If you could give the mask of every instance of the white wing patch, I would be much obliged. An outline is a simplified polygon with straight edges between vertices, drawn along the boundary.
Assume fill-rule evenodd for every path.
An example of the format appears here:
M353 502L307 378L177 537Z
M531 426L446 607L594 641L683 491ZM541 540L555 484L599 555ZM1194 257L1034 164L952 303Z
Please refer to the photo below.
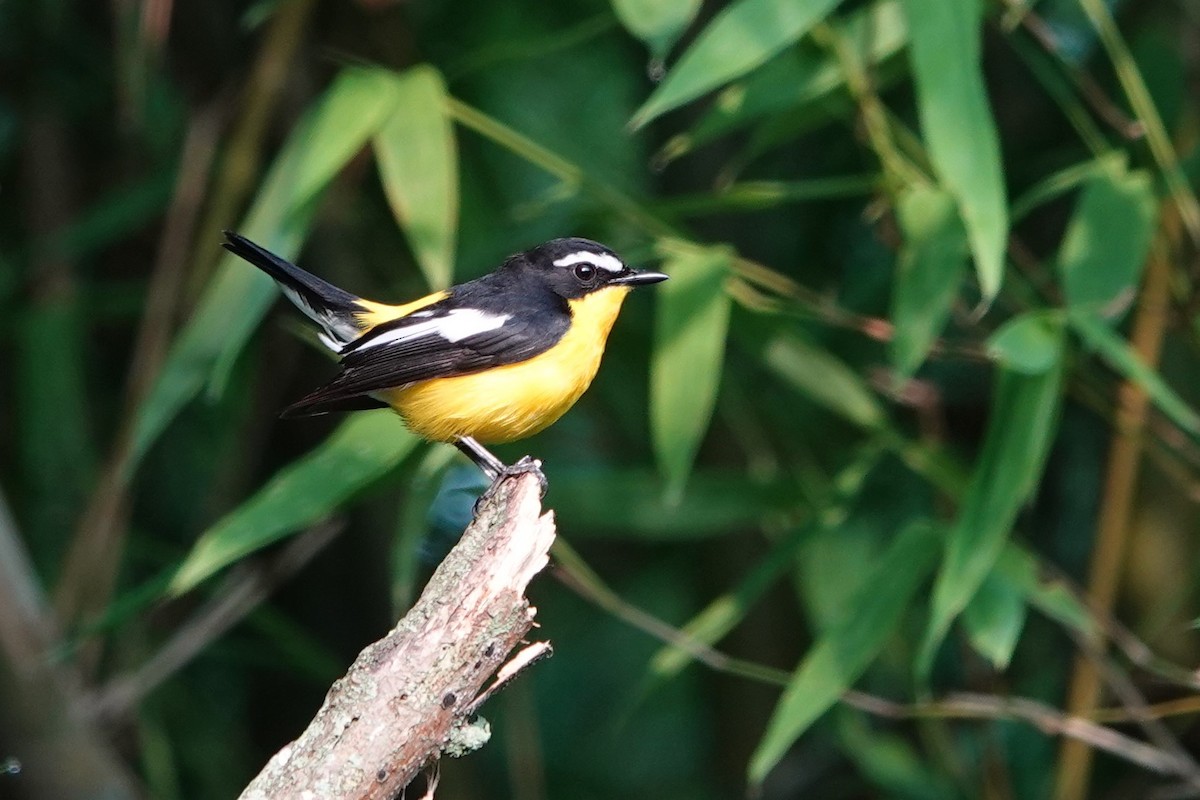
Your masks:
M445 315L417 323L400 327L363 342L359 348L360 351L398 342L410 341L424 336L437 335L449 342L454 343L478 334L498 329L511 318L511 315L498 315L475 309L451 309ZM428 316L430 312L418 312L409 316Z
M625 271L625 265L617 258L608 254L585 251L577 251L552 262L555 266L568 267L580 263L591 263L597 267L613 273L619 273Z

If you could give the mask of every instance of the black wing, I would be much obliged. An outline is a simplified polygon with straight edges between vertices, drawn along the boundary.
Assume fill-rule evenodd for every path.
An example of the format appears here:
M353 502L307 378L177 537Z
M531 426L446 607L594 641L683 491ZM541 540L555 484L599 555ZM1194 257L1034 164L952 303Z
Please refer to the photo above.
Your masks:
M284 410L283 417L306 416L357 407L357 403L381 404L369 397L371 393L429 379L458 376L529 359L547 350L560 340L570 324L569 313L543 313L509 318L497 328L453 341L433 330L426 334L369 346L372 339L382 338L375 330L348 347L342 360L342 372L331 381ZM386 326L382 333L429 324L431 316L406 317ZM449 310L431 308L434 320L445 317Z

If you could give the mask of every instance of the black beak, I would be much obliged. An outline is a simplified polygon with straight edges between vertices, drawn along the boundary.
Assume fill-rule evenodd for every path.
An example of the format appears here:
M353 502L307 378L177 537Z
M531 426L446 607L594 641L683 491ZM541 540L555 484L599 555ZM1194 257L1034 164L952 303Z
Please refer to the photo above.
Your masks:
M663 273L650 271L627 270L608 281L609 285L638 286L643 285L647 285L667 280L669 276Z

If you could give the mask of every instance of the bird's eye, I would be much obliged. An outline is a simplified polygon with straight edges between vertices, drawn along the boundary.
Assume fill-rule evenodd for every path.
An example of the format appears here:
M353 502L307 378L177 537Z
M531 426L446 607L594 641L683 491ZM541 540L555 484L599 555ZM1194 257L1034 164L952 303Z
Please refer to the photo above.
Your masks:
M574 268L574 275L581 283L589 283L594 279L597 271L594 265L587 263L579 263Z

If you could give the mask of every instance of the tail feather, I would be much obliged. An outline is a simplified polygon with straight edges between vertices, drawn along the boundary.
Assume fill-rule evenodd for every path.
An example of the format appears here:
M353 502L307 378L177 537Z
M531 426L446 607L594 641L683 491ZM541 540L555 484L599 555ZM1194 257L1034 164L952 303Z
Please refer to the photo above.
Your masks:
M226 231L223 247L264 271L275 280L289 300L321 327L324 333L321 340L336 352L357 338L362 332L357 318L364 310L361 299L313 275L234 232Z

